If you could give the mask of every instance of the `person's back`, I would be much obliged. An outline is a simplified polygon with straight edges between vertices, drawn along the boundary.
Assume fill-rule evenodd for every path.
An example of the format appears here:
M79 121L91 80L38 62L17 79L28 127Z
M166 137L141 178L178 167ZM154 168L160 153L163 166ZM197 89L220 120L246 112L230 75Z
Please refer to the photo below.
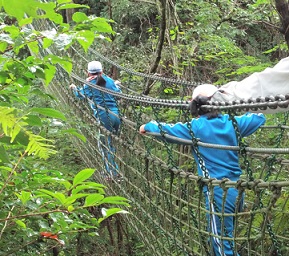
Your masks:
M192 140L193 136L202 142L206 143L223 145L228 146L238 146L238 141L236 129L238 129L242 138L255 132L265 122L265 118L263 114L255 114L247 113L244 115L234 117L237 123L236 128L228 114L223 115L213 110L202 109L202 105L207 105L208 101L218 89L214 86L204 84L196 88L193 93L190 105L190 109L192 116L198 116L187 123L181 123L169 124L152 121L141 126L139 132L143 134L150 131L155 136L160 139L166 140L165 134L171 135L168 142L174 142L173 137L188 140ZM218 256L225 255L239 255L235 250L233 238L234 236L234 214L242 209L244 194L240 195L238 190L233 187L228 188L225 193L222 187L218 186L208 188L205 184L203 189L207 212L207 226L212 247L212 255ZM233 181L237 181L241 173L239 165L238 152L233 150L212 148L199 146L192 146L194 157L197 163L199 176L217 179L228 178ZM241 196L241 200L236 199ZM222 213L229 215L220 215ZM220 236L224 238L219 239Z
M88 98L90 107L93 109L94 115L96 118L106 129L115 134L118 134L121 122L119 115L119 111L115 96L114 96L108 92L105 92L95 87L88 84L91 83L109 90L117 92L121 92L120 88L115 84L114 80L103 74L102 64L98 61L92 61L88 63L88 76L86 80L88 83L83 85L81 88L77 88L74 84L69 85L71 89L73 89L75 95L81 99ZM111 135L107 135L105 139L106 146L101 149L103 151L105 168L107 171L107 175L114 177L118 177L118 166L114 159L114 155L116 151L113 145ZM105 138L102 135L101 138Z
M191 120L191 126L196 138L200 139L201 142L228 146L238 146L238 141L236 133L236 129L238 129L242 137L252 134L264 121L264 116L260 114L260 115L247 113L247 114L235 117L237 123L237 127L235 127L229 115L225 114L226 115L219 114L213 118L208 118L206 115L202 115L198 118ZM242 171L239 166L238 155L237 151L198 146L199 150L209 172L210 178L218 178L216 179L228 178L234 181L238 179ZM205 176L204 175L199 165L198 167L199 175ZM196 154L195 155L196 160L198 160Z
M116 99L116 97L109 93L103 92L86 84L82 87L86 95L93 99L94 103L104 108L108 108L110 110L114 112L118 111L117 103L115 97ZM102 77L105 81L105 85L104 87L109 90L116 92L121 92L120 88L115 84L114 80L107 76L103 74L102 73ZM93 84L97 84L97 81L98 77L96 76L88 82Z

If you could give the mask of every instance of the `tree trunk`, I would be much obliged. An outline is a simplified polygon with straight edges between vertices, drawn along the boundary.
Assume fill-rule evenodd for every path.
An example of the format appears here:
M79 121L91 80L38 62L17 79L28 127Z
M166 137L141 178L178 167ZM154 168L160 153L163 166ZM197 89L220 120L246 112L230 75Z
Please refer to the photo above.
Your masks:
M289 5L287 0L275 0L275 5L280 17L281 23L280 32L285 35L285 40L289 50Z
M161 55L163 47L165 37L166 27L166 0L160 0L161 8L161 20L159 37L158 46L156 52L156 58L149 72L151 74L157 73L156 72L156 71L159 65L159 63L161 59ZM152 87L151 85L151 81L150 79L147 83L145 88L143 92L144 95L148 95Z

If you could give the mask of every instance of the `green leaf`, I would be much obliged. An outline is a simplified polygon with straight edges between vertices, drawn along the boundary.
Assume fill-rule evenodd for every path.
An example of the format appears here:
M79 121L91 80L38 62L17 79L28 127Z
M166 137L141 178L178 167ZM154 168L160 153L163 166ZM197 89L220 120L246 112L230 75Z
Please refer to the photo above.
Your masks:
M57 3L60 4L67 3L71 3L71 0L57 0Z
M31 198L31 192L21 191L21 194L15 193L19 199L20 199L24 206Z
M70 189L72 185L69 181L65 180L63 181L59 181L60 184L61 182L62 186L63 184L66 189L67 190L69 190Z
M47 99L55 100L55 97L53 95L49 94L44 91L37 88L33 89L29 92L36 95L39 97Z
M83 48L86 52L87 51L89 47L90 47L93 42L95 38L95 34L91 31L79 31L77 34L76 39Z
M71 212L74 210L74 207L71 205L70 204L67 208L68 211Z
M60 112L54 109L50 108L33 108L29 111L34 112L35 112L46 116L60 119L65 121L66 119L66 118L63 113Z
M43 41L43 48L45 49L49 47L53 44L53 40L48 38L44 38Z
M6 73L8 72L0 71L0 83L2 84L6 83L6 81L9 77L10 76Z
M7 153L3 145L0 145L0 161L3 163L9 163L9 158Z
M44 138L38 135L32 133L28 131L25 132L28 134L29 134L29 142L26 148L26 151L28 154L29 155L33 154L41 158L46 159L52 154L56 154L57 153L54 149L53 151L54 146L48 143L53 141Z
M53 55L49 55L44 58L44 59L51 62L53 64L57 64L61 65L69 74L72 70L72 63L70 59L68 58L63 58Z
M104 194L104 192L103 188L105 188L105 186L101 184L95 183L86 183L83 185L79 185L74 189L72 190L72 194L76 194L80 191L85 190L89 190L93 189L98 190L99 193Z
M35 126L41 126L42 124L41 118L38 117L40 116L34 115L28 115L23 118L28 125Z
M46 67L44 71L45 73L45 84L48 85L52 80L53 79L56 72L56 67L52 65L48 64L46 64L47 69Z
M24 6L24 2L21 2L17 0L8 0L10 1L5 0L7 1L2 1L3 7L6 13L17 18L18 21L22 19L23 18L25 13L24 10L25 10Z
M76 129L70 128L72 129L62 130L61 133L67 134L71 134L77 137L83 141L84 142L86 142L86 137L83 135L78 133Z
M21 220L15 220L15 223L22 228L26 229L26 224Z
M39 48L38 43L37 41L35 41L27 43L28 48L29 46L30 51L31 51L36 54L40 53L39 52Z
M7 26L3 29L4 31L9 33L11 38L15 39L19 36L20 32L18 27L14 26Z
M68 206L73 204L77 199L82 198L87 196L89 194L85 193L87 194L80 194L72 195L66 198L67 199L63 202L65 207L69 207Z
M1 43L0 41L0 52L3 52L1 53L5 52L6 48L7 49L8 44L7 43L2 41Z
M112 27L111 26L107 21L105 18L102 18L98 17L94 19L92 23L94 25L97 32L109 33L113 33Z
M29 142L29 137L24 131L20 131L16 137L14 141L15 142L20 144L24 146L27 146Z
M102 201L102 205L103 203L114 204L119 204L129 206L128 201L129 200L123 197L115 196L108 196L110 197L105 197Z
M57 8L57 10L70 9L83 8L87 8L89 9L90 7L86 5L76 4L68 3L70 4L65 4L60 6L60 7Z
M49 195L54 198L58 200L59 200L59 202L63 205L65 205L66 198L64 194L59 192L54 192L44 189L40 189L39 191L44 193L45 194Z
M122 209L118 208L112 208L108 209L102 208L102 210L101 210L104 217L103 218L99 218L98 221L98 223L101 223L102 221L115 214L119 214L119 213L123 214L127 214L128 212Z
M82 21L88 20L88 18L85 13L79 12L75 12L72 17L72 20L77 23L84 22Z
M86 197L84 207L92 206L97 205L99 205L101 201L104 197L104 195L100 194L92 194Z
M74 187L91 177L95 171L95 169L85 169L79 172L79 173L75 175L73 182L73 185Z
M28 18L23 19L19 22L19 26L22 27L26 25L31 24L33 22L33 18L32 17L28 17Z

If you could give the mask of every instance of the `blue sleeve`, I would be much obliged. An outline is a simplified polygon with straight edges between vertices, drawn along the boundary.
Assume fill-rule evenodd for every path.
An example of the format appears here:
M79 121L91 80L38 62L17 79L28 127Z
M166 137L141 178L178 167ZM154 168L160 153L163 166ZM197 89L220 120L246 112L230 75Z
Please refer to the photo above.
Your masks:
M242 137L245 137L250 135L255 132L258 128L264 124L266 120L265 116L261 113L257 114L248 112L248 113L245 114L241 116L235 117L238 124L239 130L241 134Z
M92 88L89 86L85 84L84 84L82 88L79 90L84 96L88 98L92 98L93 94L92 93L93 88Z
M150 121L152 122L147 123L144 128L146 132L156 133L154 135L154 136L162 139L162 140L166 140L172 143L178 143L177 141L173 141L166 139L162 136L161 132L163 132L171 136L187 140L191 140L192 138L190 131L188 128L187 124L186 124L179 122L175 124L173 124L159 123L155 121Z
M77 89L75 90L73 90L74 95L79 98L82 99L84 99L86 97L90 97L92 94L88 86L86 85L81 86L83 87L77 87Z
M106 80L108 84L109 83L108 87L107 85L108 89L110 89L116 92L121 93L121 89L116 83L115 85L115 81L109 77L106 76Z
M78 89L74 89L73 92L76 97L82 99L84 98L83 93L82 91L81 93L82 88L76 88Z

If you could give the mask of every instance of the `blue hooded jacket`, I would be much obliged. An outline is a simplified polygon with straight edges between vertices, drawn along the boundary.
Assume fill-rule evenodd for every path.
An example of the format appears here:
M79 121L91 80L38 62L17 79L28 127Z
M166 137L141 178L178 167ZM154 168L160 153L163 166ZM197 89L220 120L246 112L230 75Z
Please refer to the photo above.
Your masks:
M108 108L111 111L117 114L118 112L117 104L114 96L108 93L103 92L84 83L83 87L79 88L79 91L74 91L74 92L77 97L82 98L82 94L90 99L96 104L104 108ZM115 84L114 80L107 76L103 74L102 73L102 77L105 79L106 83L105 88L116 92L121 92L121 89ZM96 78L88 82L95 84L96 84L97 80L97 76ZM96 107L94 104L91 104L91 106L95 111ZM102 109L98 109L99 112Z
M190 123L191 128L196 138L200 139L201 142L215 144L230 146L238 146L238 142L235 130L229 115L223 115L219 114L218 117L209 119L205 114L197 118L192 119ZM209 178L215 178L217 179L228 178L233 181L238 180L242 172L239 164L238 151L212 148L199 146L199 151L201 154L205 166L209 173ZM158 123L155 121L151 121L144 126L145 131L160 134L156 137L164 140L165 138L161 136L160 129L167 134L181 139L192 140L192 137L187 123L181 123L181 122L174 124ZM241 137L245 137L253 133L261 126L265 123L265 118L263 114L247 113L243 115L235 117ZM200 166L198 158L193 149L194 157L198 165L198 174L201 176L205 176ZM171 138L168 142L172 142Z

